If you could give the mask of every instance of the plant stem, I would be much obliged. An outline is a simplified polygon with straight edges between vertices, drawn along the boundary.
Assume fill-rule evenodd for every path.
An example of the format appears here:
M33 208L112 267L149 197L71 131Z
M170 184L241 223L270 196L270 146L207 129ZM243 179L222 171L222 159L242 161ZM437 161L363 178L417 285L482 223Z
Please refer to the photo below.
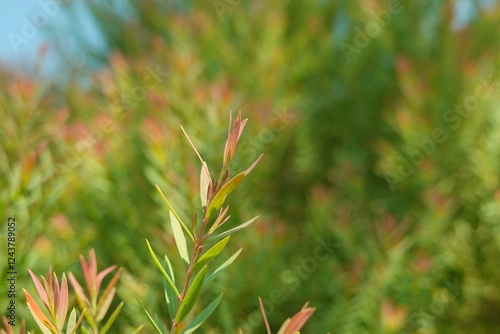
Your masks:
M177 330L179 324L175 320L179 311L180 305L186 294L189 286L189 283L193 273L192 270L199 257L200 257L203 246L204 240L203 236L208 220L206 217L208 204L204 207L203 220L200 229L194 236L194 245L187 270L181 294L179 298L179 302L177 306L177 310L174 318L172 321L172 325L171 334L175 334Z
M173 318L172 323L171 334L176 334L179 324L175 320L177 317L180 307L180 305L185 297L188 289L190 280L193 274L192 270L195 264L198 260L201 254L203 247L204 241L207 239L204 235L205 230L209 220L207 216L208 212L207 210L213 198L221 188L226 180L224 179L226 174L228 170L227 166L223 166L217 182L217 185L213 191L211 196L207 199L207 203L203 208L203 218L202 223L199 230L194 235L194 245L185 277L182 290L174 319Z

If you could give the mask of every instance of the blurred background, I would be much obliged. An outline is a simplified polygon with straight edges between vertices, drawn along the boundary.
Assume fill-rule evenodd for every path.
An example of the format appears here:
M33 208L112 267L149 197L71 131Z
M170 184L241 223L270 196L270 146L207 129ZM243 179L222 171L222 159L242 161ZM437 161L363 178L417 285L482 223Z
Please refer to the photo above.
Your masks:
M43 275L51 264L57 273L70 271L81 277L77 256L95 248L100 269L115 264L125 268L115 307L122 299L126 303L112 333L128 333L145 323L144 333L152 332L134 296L141 300L153 314L166 318L161 276L150 259L144 240L149 239L158 253L177 254L168 224L168 211L153 185L158 184L186 219L199 207L198 188L199 162L179 130L183 124L213 172L220 168L230 110L249 118L232 171L242 171L263 152L265 157L230 199L232 213L231 226L261 214L258 223L231 238L226 257L243 247L241 256L201 298L204 306L225 290L221 304L199 333L264 333L256 299L261 295L274 331L307 301L317 309L303 333L497 333L500 325L500 99L500 4L496 1L432 1L218 0L200 1L156 0L84 1L42 0L0 4L0 172L0 211L6 227L7 217L17 217L18 319L26 318L30 329L34 327L20 289L34 290L26 268ZM7 285L0 285L1 309L7 308ZM3 283L7 274L7 260L0 262ZM0 237L4 246L7 233L3 227Z

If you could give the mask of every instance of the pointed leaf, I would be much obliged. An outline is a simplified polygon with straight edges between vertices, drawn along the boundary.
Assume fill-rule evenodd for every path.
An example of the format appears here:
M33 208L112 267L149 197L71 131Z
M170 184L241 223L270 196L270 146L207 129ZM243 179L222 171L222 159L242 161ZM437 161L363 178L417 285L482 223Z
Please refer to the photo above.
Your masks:
M88 289L91 299L93 299L98 295L97 287L96 282L97 284L97 263L96 259L95 250L91 249L89 252L89 260L87 263L82 255L80 258L82 268Z
M107 294L106 299L101 299L101 304L99 308L98 309L96 317L97 322L99 322L103 319L107 312L111 304L115 294L116 290L116 288L112 288L110 292Z
M177 219L180 224L185 231L193 242L194 242L194 238L190 231L189 230L183 222L180 217L173 208L164 195L158 185L156 185L156 186L162 197L165 203L166 203L170 210Z
M224 209L225 210L221 209L217 218L209 230L209 234L211 234L220 226L227 221L230 217L230 215L226 217L227 214L229 209L229 205Z
M284 334L293 334L299 331L313 314L315 310L314 308L304 308L292 317L286 327Z
M47 308L48 309L50 309L48 299L47 294L45 290L39 280L33 272L29 269L28 270L28 271L34 283L38 293L43 302Z
M194 332L197 328L201 326L204 321L211 315L218 305L223 296L223 294L221 294L204 309L199 315L195 317L187 327L180 333L183 334L189 334Z
M203 163L204 161L198 151L193 143L187 133L181 125L181 129L189 142L191 146L195 152L201 162Z
M85 282L87 286L88 290L90 294L91 299L92 299L94 295L93 292L94 288L93 287L92 279L89 266L86 261L84 257L81 254L80 257L80 261L82 269L84 276Z
M214 197L210 203L207 210L207 217L210 217L213 212L218 210L224 203L226 198L241 182L245 176L245 172L241 172L222 186L221 188Z
M223 250L230 238L230 236L229 236L224 239L216 244L205 253L200 258L195 264L192 271L195 272L199 270L200 268L204 266L209 262Z
M200 196L202 207L206 206L208 190L211 183L211 179L208 167L205 161L203 161L201 170L200 175Z
M154 320L146 309L140 301L136 298L136 299L140 305L143 310L146 314L149 320L155 329L157 333L162 334L164 334L163 333L158 325Z
M63 274L60 289L60 291L58 295L58 300L56 312L56 316L57 322L59 327L62 328L65 322L68 308L68 289L67 280L65 274Z
M259 299L259 305L261 312L265 325L267 333L268 334L272 334L270 328L266 313L263 305L262 299L259 296L258 301Z
M69 279L72 286L76 293L77 300L81 308L82 309L86 307L89 303L87 298L83 289L72 273L69 274Z
M247 227L252 224L255 220L259 218L259 216L256 216L250 220L234 228L224 232L218 235L214 235L210 236L207 240L214 240L225 237L234 233Z
M165 270L160 263L157 258L148 241L147 239L146 241L147 245L152 258L157 266L160 270L167 281L174 291L177 297L181 296L180 295L180 294L172 280L166 272Z
M99 333L101 334L105 334L109 330L111 326L115 321L119 314L124 304L123 300L111 315L105 324L102 328Z
M210 275L205 279L204 285L208 284L211 281L223 270L227 267L234 262L234 260L238 257L241 252L243 248L241 248L227 260L220 266Z
M194 306L196 302L203 285L207 269L206 265L195 278L193 281L179 307L175 321L176 323L180 323L188 314Z
M166 279L164 281L164 289L167 306L169 313L171 319L174 319L177 308L178 303L177 302L177 297L174 291L170 285L168 283ZM165 266L167 274L172 278L172 281L175 285L175 276L170 262L168 258L168 257L165 256Z
M170 217L172 229L177 248L182 259L188 264L189 264L189 257L185 237L180 224L174 214L170 210Z
M114 265L105 269L99 273L98 273L96 282L97 288L98 292L99 291L101 284L104 278L118 266Z
M280 328L277 334L285 334L286 328L290 322L291 319L289 318L285 320L285 321Z
M66 333L69 334L70 334L75 330L76 320L76 311L74 307L71 312L68 320Z
M51 330L55 331L56 330L52 323L51 323L45 315L40 309L34 300L31 296L27 291L23 289L24 292L27 300L29 310L42 331L45 333L45 329L46 331L47 329L49 334Z
M115 274L102 294L99 300L97 305L98 313L102 313L102 319L106 313L114 296L115 285L116 285L121 275L123 268L119 268L119 269ZM112 293L113 296L109 297Z
M88 313L86 308L84 309L83 309L82 313L78 319L72 332L70 333L73 334L74 334L80 325L85 315Z
M144 326L142 325L141 325L135 330L134 331L132 334L139 334L141 330L142 330Z
M57 322L57 310L59 309L58 304L59 306L59 300L60 288L56 273L53 273L52 289L53 293L54 301L54 311L56 315L56 324Z
M261 159L262 158L264 154L261 154L257 160L245 171L245 175L248 175L253 169Z

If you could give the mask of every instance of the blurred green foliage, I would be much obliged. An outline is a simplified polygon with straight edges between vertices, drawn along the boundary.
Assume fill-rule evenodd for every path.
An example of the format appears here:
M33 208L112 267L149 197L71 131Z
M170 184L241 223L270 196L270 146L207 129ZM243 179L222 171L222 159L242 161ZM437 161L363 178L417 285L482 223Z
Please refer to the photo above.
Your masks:
M117 296L126 303L113 332L128 333L147 321L134 297L140 298L153 314L165 314L161 280L143 242L148 237L156 251L177 252L167 226L168 212L154 188L154 183L165 189L180 213L192 213L197 204L199 165L178 127L183 124L209 165L219 167L229 112L241 110L249 120L233 171L240 171L264 152L263 160L232 198L233 224L261 214L258 224L233 238L226 254L245 248L239 258L213 287L213 295L201 295L205 305L224 290L224 299L203 329L205 333L264 332L256 297L262 296L271 325L275 329L308 300L317 310L303 331L311 333L494 333L500 325L500 187L499 50L499 3L487 7L470 1L475 13L467 24L457 25L456 1L264 1L212 0L204 2L186 1L132 1L87 3L101 30L106 48L84 50L89 60L103 67L90 75L90 85L82 86L78 75L62 88L41 80L2 74L0 95L1 137L1 211L18 219L18 287L30 287L26 267L43 274L51 263L56 271L78 271L78 255L94 248L103 267L115 264L125 268ZM2 309L6 303L6 288L1 287ZM29 318L24 307L18 307L19 317ZM6 262L0 263L5 278Z

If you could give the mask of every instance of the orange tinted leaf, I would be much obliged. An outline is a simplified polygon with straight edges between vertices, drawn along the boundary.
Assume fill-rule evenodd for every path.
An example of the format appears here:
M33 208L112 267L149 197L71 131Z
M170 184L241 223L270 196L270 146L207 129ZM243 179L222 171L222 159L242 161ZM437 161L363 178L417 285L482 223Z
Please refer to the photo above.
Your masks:
M292 317L285 330L284 334L293 334L299 331L313 314L315 310L314 308L304 308Z
M47 329L53 330L57 330L55 328L48 319L38 306L32 297L27 291L23 289L24 292L26 297L29 309L32 315L42 331L44 332L44 334Z

